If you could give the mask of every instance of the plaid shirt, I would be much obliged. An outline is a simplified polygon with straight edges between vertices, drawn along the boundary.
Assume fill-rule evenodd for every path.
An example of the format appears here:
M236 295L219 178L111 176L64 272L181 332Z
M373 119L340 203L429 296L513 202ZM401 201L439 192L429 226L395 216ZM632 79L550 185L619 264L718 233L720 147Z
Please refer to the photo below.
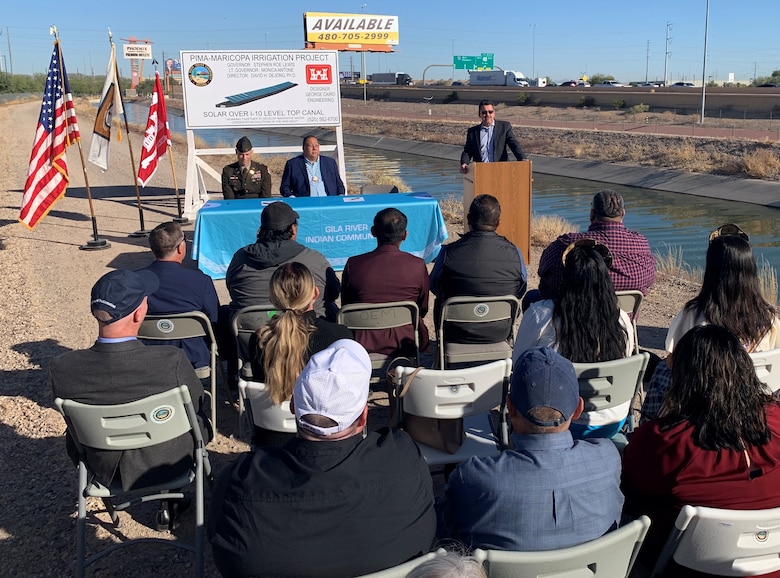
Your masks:
M638 232L629 230L620 222L592 222L587 232L564 234L546 248L541 256L538 271L540 279L539 289L542 299L553 299L558 297L563 277L563 269L562 256L566 248L572 243L580 239L589 238L607 246L613 255L613 265L609 273L616 291L637 289L646 295L655 278L655 261L646 238Z

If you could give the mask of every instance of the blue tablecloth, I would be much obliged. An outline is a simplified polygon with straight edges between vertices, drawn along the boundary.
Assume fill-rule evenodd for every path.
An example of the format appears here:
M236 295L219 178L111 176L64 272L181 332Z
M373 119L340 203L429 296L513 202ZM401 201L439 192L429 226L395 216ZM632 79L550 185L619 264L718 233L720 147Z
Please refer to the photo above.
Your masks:
M255 241L262 209L270 202L286 202L300 214L297 241L324 254L335 270L342 270L349 257L373 250L377 244L370 231L375 214L383 208L394 207L402 211L408 217L408 236L400 248L430 262L438 255L441 243L448 237L445 223L437 201L426 193L403 193L360 196L340 196L305 198L221 200L208 202L198 211L191 256L198 261L199 268L214 279L224 279L230 261L237 250Z

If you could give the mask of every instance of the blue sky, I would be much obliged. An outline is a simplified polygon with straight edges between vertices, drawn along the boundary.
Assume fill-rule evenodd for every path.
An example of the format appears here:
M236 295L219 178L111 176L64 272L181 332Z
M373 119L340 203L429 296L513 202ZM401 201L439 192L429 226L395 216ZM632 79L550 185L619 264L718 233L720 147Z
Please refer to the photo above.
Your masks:
M549 0L545 2L496 1L483 4L461 1L365 0L365 13L399 16L400 41L395 54L367 54L367 72L404 71L419 79L429 64L451 64L453 55L495 54L495 66L533 76L534 71L557 81L598 73L613 75L619 81L645 80L663 79L667 24L671 22L668 71L669 80L701 81L706 0L657 0L649 2L582 0ZM110 26L119 51L121 75L129 76L129 63L121 58L122 37L153 40L154 58L177 56L180 50L218 49L227 50L299 49L303 47L303 11L360 13L364 2L219 2L198 0L150 3L43 0L33 3L6 1L0 23L0 66L16 73L46 72L50 56L49 24L57 24L69 72L104 74L109 52L107 30ZM736 80L749 80L780 68L780 37L775 33L776 0L710 0L707 76L726 81L730 72ZM425 78L450 78L451 70L434 67ZM350 53L341 54L341 70L350 70ZM360 69L360 54L352 54L354 70ZM144 71L146 76L154 70L148 62ZM457 79L467 76L464 71L455 71Z

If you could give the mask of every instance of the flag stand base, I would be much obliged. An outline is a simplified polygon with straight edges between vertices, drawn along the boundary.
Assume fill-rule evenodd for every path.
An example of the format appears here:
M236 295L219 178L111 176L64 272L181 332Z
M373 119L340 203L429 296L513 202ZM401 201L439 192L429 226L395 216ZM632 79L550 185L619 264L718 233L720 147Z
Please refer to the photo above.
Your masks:
M149 236L150 232L150 231L143 229L142 230L138 230L132 233L128 234L129 239L130 238L144 238Z
M187 224L191 221L186 217L174 217L172 220L177 223L182 224Z
M104 239L90 239L86 244L79 247L80 250L100 250L109 248L111 245L111 243Z

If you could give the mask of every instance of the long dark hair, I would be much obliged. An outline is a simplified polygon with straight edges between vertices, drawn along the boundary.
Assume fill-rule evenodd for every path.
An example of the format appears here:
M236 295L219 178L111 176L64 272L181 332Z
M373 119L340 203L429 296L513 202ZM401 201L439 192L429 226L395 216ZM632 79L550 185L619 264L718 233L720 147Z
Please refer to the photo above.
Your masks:
M658 418L661 426L664 430L687 420L693 427L695 444L704 449L711 450L729 449L741 451L747 446L760 446L770 442L771 433L766 422L766 405L778 403L768 394L757 376L751 359L738 339L724 327L714 325L696 326L686 333L675 347L672 368L672 384L667 392Z
M553 316L558 352L573 362L589 363L619 359L625 357L628 337L627 331L620 323L620 312L613 284L609 276L609 269L601 253L607 250L603 245L578 243L566 253L561 295L554 307Z
M708 248L703 282L700 293L693 299L686 303L685 308L703 316L707 323L723 326L736 336L743 345L751 352L770 329L776 313L776 308L764 299L761 294L756 262L749 242L736 235L723 235L712 240Z

